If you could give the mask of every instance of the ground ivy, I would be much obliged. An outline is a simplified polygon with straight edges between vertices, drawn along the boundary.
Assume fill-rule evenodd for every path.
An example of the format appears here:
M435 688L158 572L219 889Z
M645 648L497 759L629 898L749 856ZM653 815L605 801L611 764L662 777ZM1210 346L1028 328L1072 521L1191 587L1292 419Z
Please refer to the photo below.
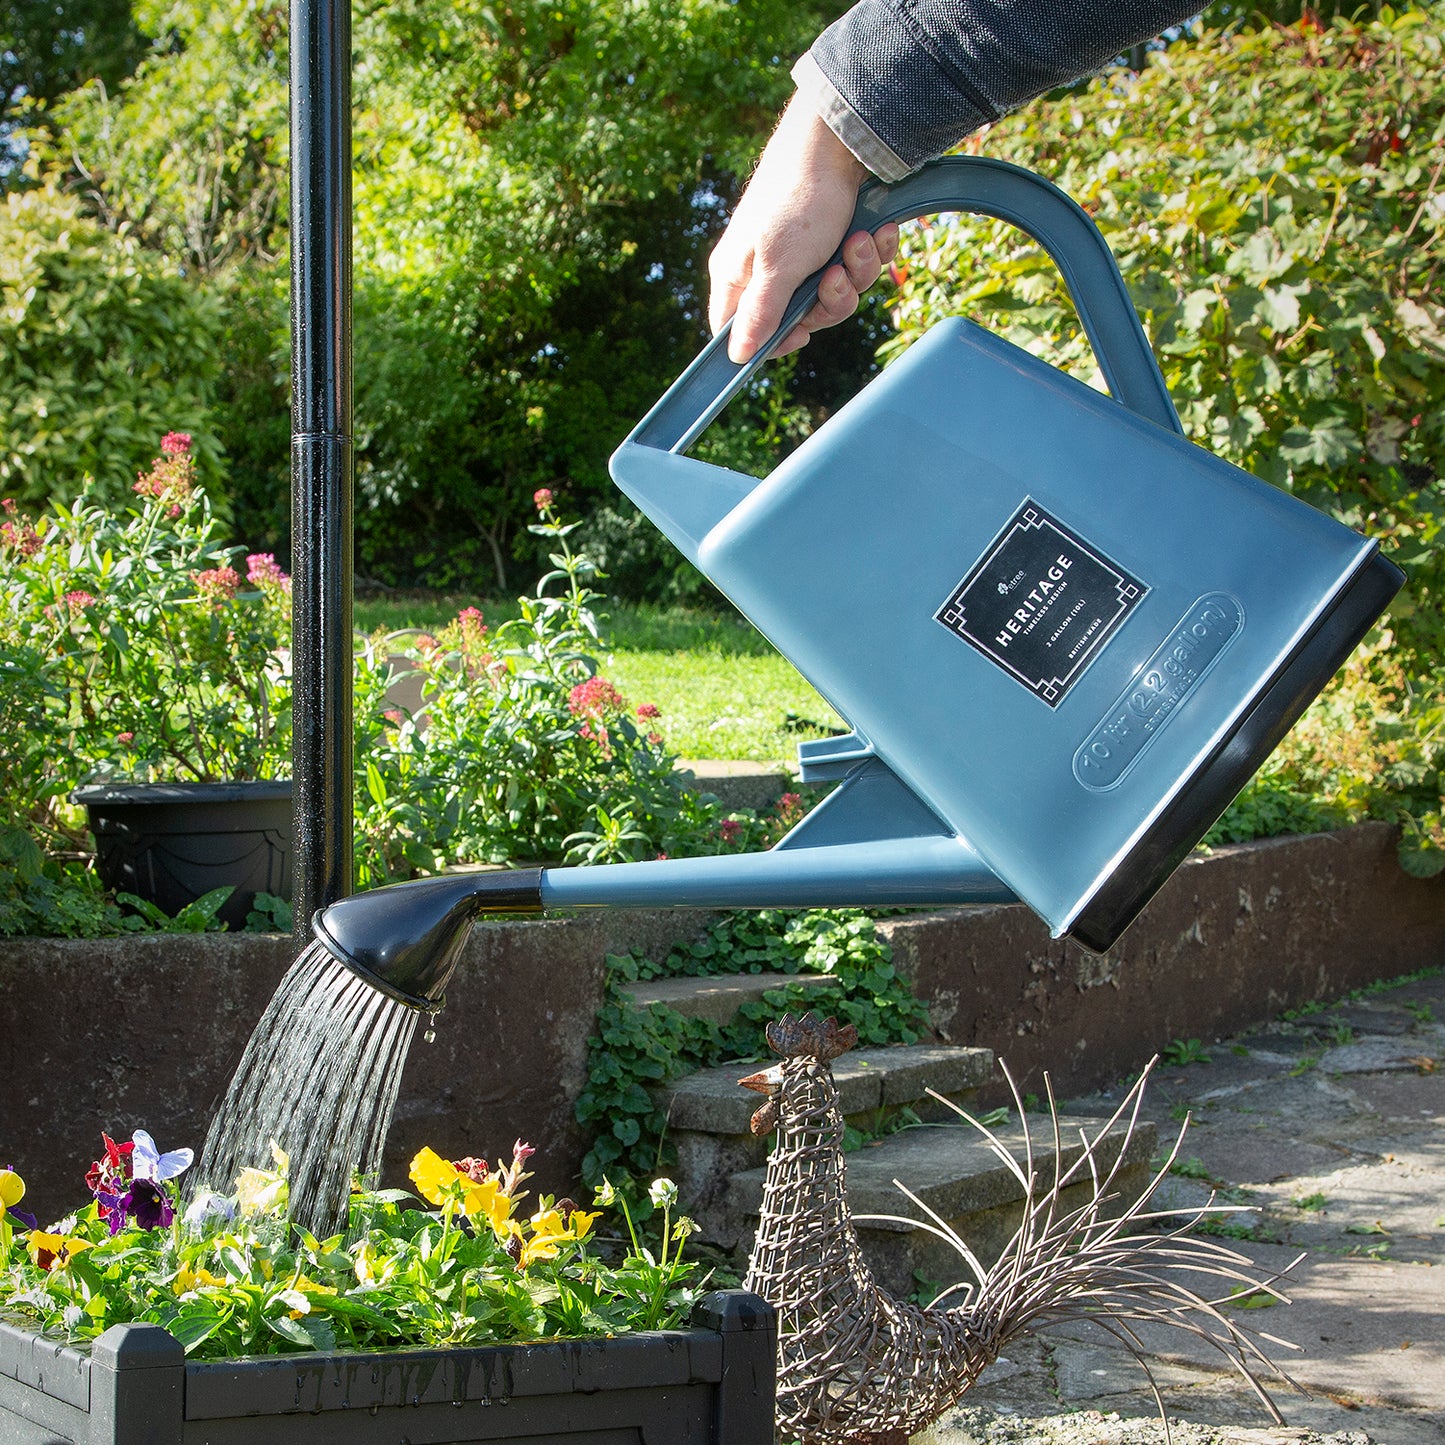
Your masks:
M726 1027L685 1016L661 1003L639 1008L628 991L636 982L663 977L758 973L833 974L842 986L827 998L827 1011L857 1028L860 1043L873 1046L916 1042L928 1029L927 1009L893 967L889 946L878 937L874 917L856 910L762 911L728 914L691 942L678 945L659 963L636 951L608 957L604 999L589 1046L589 1077L577 1103L577 1119L598 1131L583 1164L583 1179L590 1184L648 1175L668 1163L667 1116L654 1095L659 1086L691 1072L732 1060L762 1060L770 1057L764 1034L765 1024L787 1012L799 1012L817 1004L816 993L788 981L744 1006Z

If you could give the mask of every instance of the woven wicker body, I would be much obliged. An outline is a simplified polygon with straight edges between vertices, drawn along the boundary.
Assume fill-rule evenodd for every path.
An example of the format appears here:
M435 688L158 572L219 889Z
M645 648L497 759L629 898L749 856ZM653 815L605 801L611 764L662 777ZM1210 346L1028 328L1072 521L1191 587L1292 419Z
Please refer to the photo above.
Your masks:
M951 1237L974 1279L950 1292L960 1296L952 1307L923 1307L894 1299L879 1288L863 1258L848 1204L842 1118L829 1062L854 1044L856 1031L806 1015L769 1026L768 1037L782 1064L742 1082L770 1096L754 1117L755 1132L779 1129L766 1176L760 1221L744 1286L770 1300L780 1316L777 1423L781 1439L809 1445L899 1445L959 1400L1012 1337L1051 1321L1089 1317L1135 1349L1126 1321L1166 1319L1212 1341L1251 1382L1274 1420L1280 1415L1252 1372L1255 1367L1275 1368L1253 1340L1197 1291L1204 1275L1282 1296L1247 1272L1250 1261L1214 1242L1185 1233L1204 1211L1195 1211L1179 1229L1127 1234L1130 1226L1160 1218L1143 1212L1149 1193L1109 1221L1100 1218L1114 1174L1096 1171L1095 1145L1123 1117L1126 1134L1137 1116L1139 1083L1117 1115L1085 1141L1085 1157L1037 1190L1030 1156L1021 1167L985 1129L984 1134L1025 1184L1024 1219L1000 1262L986 1270L940 1219L922 1226ZM1056 1206L1063 1188L1081 1183L1093 1184L1091 1204L1064 1214Z

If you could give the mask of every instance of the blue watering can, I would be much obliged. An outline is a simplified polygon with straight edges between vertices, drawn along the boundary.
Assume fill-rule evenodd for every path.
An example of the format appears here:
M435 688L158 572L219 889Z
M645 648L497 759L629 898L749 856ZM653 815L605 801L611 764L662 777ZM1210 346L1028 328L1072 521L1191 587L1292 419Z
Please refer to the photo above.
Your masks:
M1373 624L1405 579L1371 541L1188 442L1112 255L1087 214L1042 177L993 159L947 158L892 186L865 186L850 231L950 210L1002 218L1036 238L1061 269L1112 396L1105 396L960 317L937 324L761 481L684 454L763 362L768 348L740 367L726 357L726 331L714 339L612 456L615 483L796 667L851 726L848 735L799 746L803 781L839 780L839 786L768 853L427 879L345 899L316 915L317 935L332 952L405 1001L432 1008L477 914L594 906L914 906L1023 900L1059 935L1106 951L1234 797ZM795 294L772 344L779 342L816 300L817 277Z

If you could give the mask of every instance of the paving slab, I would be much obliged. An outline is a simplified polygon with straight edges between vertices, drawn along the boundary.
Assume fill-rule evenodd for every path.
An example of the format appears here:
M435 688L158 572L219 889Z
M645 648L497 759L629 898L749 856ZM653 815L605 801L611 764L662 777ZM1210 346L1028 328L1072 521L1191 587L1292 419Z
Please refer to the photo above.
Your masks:
M1306 1395L1278 1381L1269 1387L1288 1425L1273 1424L1254 1392L1214 1351L1180 1331L1153 1324L1141 1329L1177 1445L1445 1445L1445 1027L1444 972L1202 1046L1210 1062L1158 1069L1142 1114L1157 1123L1161 1139L1172 1140L1185 1110L1193 1115L1176 1167L1155 1198L1160 1208L1196 1208L1211 1195L1245 1206L1224 1225L1249 1237L1219 1240L1266 1274L1302 1255L1281 1286L1290 1303L1232 1312L1236 1321L1300 1346L1296 1352L1268 1346ZM1166 1438L1145 1374L1118 1342L1095 1327L1072 1325L1011 1344L963 1401L920 1437L918 1445L1163 1445ZM1122 1086L1067 1103L1071 1112L1104 1114L1116 1105Z

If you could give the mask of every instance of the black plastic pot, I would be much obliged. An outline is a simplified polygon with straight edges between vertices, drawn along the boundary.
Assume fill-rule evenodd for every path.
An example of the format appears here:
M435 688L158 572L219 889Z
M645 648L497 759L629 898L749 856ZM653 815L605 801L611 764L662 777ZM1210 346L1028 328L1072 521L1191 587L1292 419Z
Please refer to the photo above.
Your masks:
M243 927L257 891L290 899L293 814L291 780L228 783L170 783L84 786L72 792L72 800L85 806L96 846L98 872L107 887L136 894L172 914L216 887L231 886L235 890L217 916L234 930Z
M600 1445L773 1445L776 1322L770 1306L752 1294L724 1290L700 1300L690 1329L530 1345L360 1353L336 1352L187 1362L179 1341L154 1325L114 1325L87 1349L62 1346L14 1324L0 1323L0 1445L353 1445L535 1441L540 1445L593 1441Z

